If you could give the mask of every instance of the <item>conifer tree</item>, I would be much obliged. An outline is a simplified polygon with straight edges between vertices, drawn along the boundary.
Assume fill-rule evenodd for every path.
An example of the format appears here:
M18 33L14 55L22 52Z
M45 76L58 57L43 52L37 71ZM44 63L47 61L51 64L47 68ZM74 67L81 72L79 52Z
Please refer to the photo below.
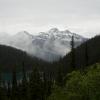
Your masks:
M74 36L72 36L71 45L71 66L74 70L76 66L75 65L75 45L74 40Z
M42 98L42 93L41 80L40 73L36 67L34 68L33 69L33 70L31 74L29 82L30 92L30 100L41 100Z
M50 72L49 75L47 82L47 88L48 92L47 90L47 96L50 96L53 86L54 83L53 74L54 73Z
M47 75L44 71L43 74L43 89L42 87L43 95L43 100L47 100L47 97L50 95L51 91L51 84L52 86L51 82L51 78L48 76L47 78Z
M89 54L88 49L88 45L86 41L85 46L85 64L87 67L89 63L89 59L88 52Z
M22 91L21 95L22 93L22 98L25 100L29 99L28 98L28 87L27 76L26 75L25 64L23 62L23 68L22 73L23 71L22 76L23 74L22 82L21 93Z
M3 91L2 87L1 76L1 69L0 71L0 100L4 100L3 95L2 89Z
M16 74L16 70L17 69L13 68L12 77L12 100L17 100L18 95L17 91L18 93L17 86L17 81Z
M0 100L6 100L7 98L7 90L6 81L4 80L2 80L1 92L0 96L1 94L1 99Z
M11 98L11 85L9 80L7 83L7 96L8 100L12 99Z
M59 66L58 70L57 71L56 81L56 85L63 87L62 86L64 85L64 82L63 77L64 79L63 69L61 67L63 66Z

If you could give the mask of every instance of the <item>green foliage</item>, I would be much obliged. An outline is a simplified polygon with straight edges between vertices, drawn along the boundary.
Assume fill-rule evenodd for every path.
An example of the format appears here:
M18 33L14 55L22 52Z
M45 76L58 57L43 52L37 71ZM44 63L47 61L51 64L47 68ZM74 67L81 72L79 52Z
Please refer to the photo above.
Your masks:
M70 79L66 80L66 86L63 88L55 87L54 92L52 94L49 98L49 100L100 100L100 64L96 64L94 65L89 68L83 73L79 71L74 71L66 76Z
M63 71L62 66L60 66L57 71L56 80L56 85L61 86L61 87L64 86L64 75Z

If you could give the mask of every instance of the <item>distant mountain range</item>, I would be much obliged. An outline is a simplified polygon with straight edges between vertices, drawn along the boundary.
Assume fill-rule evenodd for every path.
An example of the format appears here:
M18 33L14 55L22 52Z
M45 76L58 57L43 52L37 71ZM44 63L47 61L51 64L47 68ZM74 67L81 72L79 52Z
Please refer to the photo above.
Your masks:
M50 30L46 32L41 32L37 34L39 35L32 35L29 33L25 31L20 32L12 36L9 35L5 33L1 34L0 35L0 44L2 44L17 48L27 52L29 54L33 56L35 56L44 60L49 61L53 61L57 60L61 57L65 56L70 50L70 43L72 35L74 35L75 42L75 46L79 46L82 43L87 40L87 39L75 33L70 32L69 30L61 31L56 28L54 28L50 29Z

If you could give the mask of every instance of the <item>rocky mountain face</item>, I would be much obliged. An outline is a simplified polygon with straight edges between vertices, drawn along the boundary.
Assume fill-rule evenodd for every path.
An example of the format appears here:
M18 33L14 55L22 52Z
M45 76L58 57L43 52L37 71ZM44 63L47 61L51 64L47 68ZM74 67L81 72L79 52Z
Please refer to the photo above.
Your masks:
M33 56L35 56L44 60L49 61L53 61L57 60L61 57L65 56L70 50L70 43L72 35L74 35L75 45L76 46L78 46L82 43L87 40L87 39L77 34L73 33L68 30L63 31L59 31L57 28L53 28L48 31L46 32L41 32L37 35L32 35L29 33L25 31L20 32L15 35L11 36L7 35L9 34L3 33L3 35L0 35L0 44L8 45L22 50L25 51Z

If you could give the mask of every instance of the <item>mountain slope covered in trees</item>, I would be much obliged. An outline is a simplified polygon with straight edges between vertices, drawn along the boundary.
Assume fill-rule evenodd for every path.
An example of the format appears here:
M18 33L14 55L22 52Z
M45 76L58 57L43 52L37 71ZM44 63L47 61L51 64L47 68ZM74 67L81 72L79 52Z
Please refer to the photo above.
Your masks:
M83 68L83 69L87 66L93 64L97 62L100 62L100 36L97 36L85 42L78 47L74 49L74 63L75 69ZM58 66L60 64L63 66L65 73L70 71L71 67L72 67L71 62L72 64L72 53L71 52L68 54L58 62Z
M8 46L0 45L0 69L7 72L11 72L13 68L16 68L17 71L21 71L21 70L23 66L28 70L30 70L33 66L37 66L37 67L41 64L42 66L43 61L38 59L34 57L29 56L27 53L22 51Z

